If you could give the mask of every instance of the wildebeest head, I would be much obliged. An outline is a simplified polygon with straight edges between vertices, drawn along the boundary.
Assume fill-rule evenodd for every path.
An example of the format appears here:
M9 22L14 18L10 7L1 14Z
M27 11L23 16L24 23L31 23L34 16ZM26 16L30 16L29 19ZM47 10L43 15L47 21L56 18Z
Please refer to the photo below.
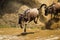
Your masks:
M45 8L45 13L46 17L50 12L50 14L54 12L53 9L54 11L54 4L56 3L52 3L52 4Z
M45 14L47 17L48 13L48 8L46 8L45 10Z
M47 7L45 10L45 15L47 16L50 12L51 14L53 10L52 7Z

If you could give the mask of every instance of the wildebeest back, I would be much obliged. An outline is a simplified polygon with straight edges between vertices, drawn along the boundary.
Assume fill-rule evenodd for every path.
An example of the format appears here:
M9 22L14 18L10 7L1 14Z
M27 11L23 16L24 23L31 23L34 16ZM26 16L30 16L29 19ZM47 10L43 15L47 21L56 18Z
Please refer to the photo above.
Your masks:
M54 5L56 9L60 9L60 3L55 3Z

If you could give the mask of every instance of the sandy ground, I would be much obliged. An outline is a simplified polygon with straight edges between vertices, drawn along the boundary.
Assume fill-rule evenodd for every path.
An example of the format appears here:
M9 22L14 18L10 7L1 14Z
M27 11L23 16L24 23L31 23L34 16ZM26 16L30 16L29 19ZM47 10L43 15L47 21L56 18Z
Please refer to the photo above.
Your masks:
M23 29L17 28L0 28L0 40L60 40L60 30L47 30L35 29L31 29L27 28L27 34L23 35L22 32L23 34Z

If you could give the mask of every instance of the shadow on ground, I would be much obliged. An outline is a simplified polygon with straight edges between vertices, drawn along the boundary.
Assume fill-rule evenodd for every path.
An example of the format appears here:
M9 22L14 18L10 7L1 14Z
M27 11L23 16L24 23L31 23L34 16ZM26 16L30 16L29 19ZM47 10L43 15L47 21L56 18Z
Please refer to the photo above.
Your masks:
M24 32L15 36L25 36L29 34L34 34L36 32Z

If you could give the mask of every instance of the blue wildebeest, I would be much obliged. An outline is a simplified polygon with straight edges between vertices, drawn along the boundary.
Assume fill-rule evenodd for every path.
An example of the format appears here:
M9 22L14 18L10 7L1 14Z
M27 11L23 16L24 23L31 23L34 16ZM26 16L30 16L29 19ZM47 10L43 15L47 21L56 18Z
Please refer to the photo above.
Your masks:
M24 13L19 15L19 23L21 28L24 28L24 32L26 32L26 27L27 23L32 22L30 21L35 21L33 22L37 24L37 22L39 15L39 11L38 10L34 8L35 9L27 9Z
M52 3L52 4L47 7L46 5L45 10L45 15L48 16L46 15L51 14L51 18L53 13L54 17L58 16L58 13L60 13L60 3Z
M50 27L52 24L52 20L56 20L56 21L60 20L59 18L57 18L59 12L60 14L60 3L59 2L57 3L52 3L52 4L48 6L45 4L44 3L45 7L45 15L48 16L46 15L51 14L51 18L46 25L46 28L49 29L50 29ZM53 19L52 16L52 15L54 15ZM49 27L48 28L48 26L49 26Z
M34 8L25 10L24 13L19 15L19 23L21 28L24 28L24 32L26 32L26 27L27 23L32 22L30 21L34 21L35 24L37 24L37 21L39 17L41 14L41 9L43 5L44 7L44 4L43 4L38 8ZM24 27L22 26L25 25Z

